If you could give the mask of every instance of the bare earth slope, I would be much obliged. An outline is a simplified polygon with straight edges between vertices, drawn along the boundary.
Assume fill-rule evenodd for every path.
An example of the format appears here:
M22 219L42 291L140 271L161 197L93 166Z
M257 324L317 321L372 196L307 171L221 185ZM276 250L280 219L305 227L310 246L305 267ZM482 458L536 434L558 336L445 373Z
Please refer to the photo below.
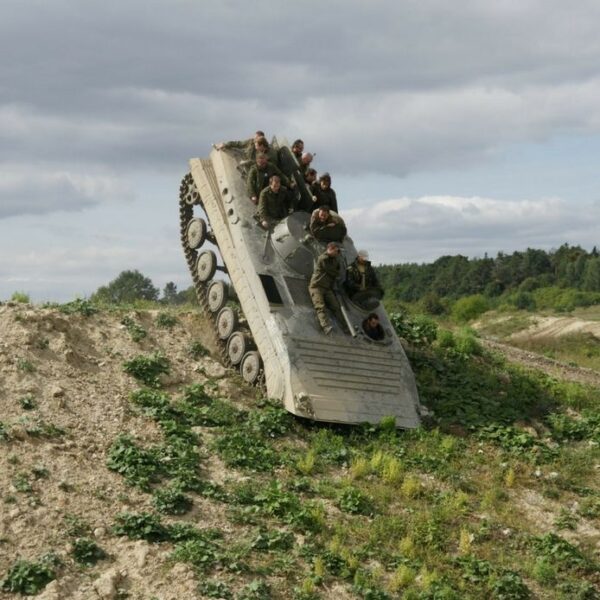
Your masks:
M65 558L70 549L65 533L65 515L74 516L90 524L97 543L114 559L106 568L105 583L114 596L121 580L125 580L132 597L149 598L156 593L161 599L194 598L194 585L179 568L163 569L169 550L109 535L116 512L150 510L149 496L127 485L122 477L105 468L107 449L119 433L125 432L144 440L153 440L159 433L148 420L133 413L128 407L128 393L138 385L122 370L123 361L139 354L160 349L171 361L171 371L166 387L208 380L204 373L221 378L225 370L209 357L194 361L187 352L191 342L203 338L203 322L193 315L180 315L178 324L171 330L153 327L154 313L128 313L150 332L140 343L135 343L121 322L124 313L112 314L105 312L88 317L62 314L56 310L16 306L0 306L0 419L10 434L10 443L0 443L0 487L3 493L0 508L0 580L19 556L32 561L50 550ZM87 599L99 597L91 584L102 572L71 568L61 580L50 583L39 597L50 599ZM36 406L27 410L20 405L28 400ZM15 598L14 594L0 592L0 598ZM228 382L220 378L220 387L226 390Z

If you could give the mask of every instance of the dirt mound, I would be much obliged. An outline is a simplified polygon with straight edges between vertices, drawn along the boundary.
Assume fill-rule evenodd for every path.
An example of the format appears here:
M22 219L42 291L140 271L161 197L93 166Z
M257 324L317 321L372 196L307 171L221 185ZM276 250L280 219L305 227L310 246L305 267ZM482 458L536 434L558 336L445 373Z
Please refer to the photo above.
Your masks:
M59 580L51 582L39 597L49 599L119 598L119 588L126 583L128 598L179 599L197 597L194 580L183 565L166 569L168 550L114 536L109 532L117 512L151 510L149 496L125 484L124 478L105 467L108 448L120 433L127 433L141 440L156 440L160 434L155 426L131 410L128 395L138 384L123 371L123 362L137 355L160 351L170 361L170 374L165 382L167 392L182 385L216 380L225 395L230 386L222 366L208 355L194 360L189 353L193 342L208 343L204 321L194 314L179 314L171 329L157 326L158 311L99 313L87 316L19 305L0 305L0 486L3 492L0 526L0 580L18 559L35 561L50 550L67 564ZM65 533L77 523L85 523L89 534L111 558L91 570L80 569L69 558L74 540ZM146 335L135 343L131 322ZM0 598L15 598L13 594L0 592Z
M561 317L548 316L544 317L535 317L535 323L526 329L515 333L511 337L513 340L549 337L558 337L575 334L589 333L600 339L600 322L596 321L588 321L573 317Z

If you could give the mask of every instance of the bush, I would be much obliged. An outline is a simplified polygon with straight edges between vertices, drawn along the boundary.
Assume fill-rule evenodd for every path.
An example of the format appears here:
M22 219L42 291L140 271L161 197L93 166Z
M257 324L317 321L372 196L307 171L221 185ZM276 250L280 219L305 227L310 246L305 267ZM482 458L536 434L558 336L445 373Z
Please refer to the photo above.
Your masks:
M437 333L437 324L431 318L424 315L420 315L413 317L403 312L395 312L390 315L390 320L398 336L404 339L411 344L417 346L429 345L436 339Z
M55 568L58 562L54 555L47 555L37 562L32 562L24 560L17 561L10 569L6 577L2 582L2 590L8 592L16 592L27 595L34 595L41 591L48 583L56 578Z
M97 545L94 540L87 538L80 538L75 540L71 554L77 563L87 566L92 566L100 560L104 559L107 555L102 548Z
M482 295L478 294L476 295L467 296L456 301L452 307L451 314L453 319L458 322L467 322L476 318L490 309L489 301Z
M30 298L28 294L24 292L19 291L15 291L12 295L11 297L11 301L19 303L30 303Z
M165 356L158 352L148 356L140 355L124 363L123 367L124 371L143 383L148 386L156 388L160 386L160 375L169 373L170 367L169 360Z

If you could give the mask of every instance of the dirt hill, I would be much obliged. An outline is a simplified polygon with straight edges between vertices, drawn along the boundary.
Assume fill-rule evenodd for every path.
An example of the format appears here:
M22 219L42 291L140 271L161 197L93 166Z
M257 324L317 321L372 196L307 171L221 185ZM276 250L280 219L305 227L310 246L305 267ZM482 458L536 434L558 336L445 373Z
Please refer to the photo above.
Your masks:
M210 345L203 320L195 314L121 310L94 312L84 303L60 308L0 305L0 579L0 599L16 598L18 591L38 592L43 600L89 600L107 598L171 600L213 598L242 600L344 598L551 598L598 598L597 560L600 549L600 425L595 419L599 398L592 388L565 392L559 384L507 367L458 338L455 344L411 354L421 393L442 429L431 426L415 432L396 432L393 427L331 428L300 422L247 386L203 350Z

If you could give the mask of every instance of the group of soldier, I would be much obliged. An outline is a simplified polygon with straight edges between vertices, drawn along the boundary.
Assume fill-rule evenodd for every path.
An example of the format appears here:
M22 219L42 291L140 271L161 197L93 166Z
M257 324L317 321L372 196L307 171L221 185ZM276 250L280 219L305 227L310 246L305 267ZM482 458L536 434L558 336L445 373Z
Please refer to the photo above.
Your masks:
M216 144L215 149L237 149L244 152L245 159L241 165L249 167L246 178L247 192L250 199L257 207L256 217L261 227L270 229L290 213L299 210L311 213L309 228L310 234L318 241L327 244L324 252L319 256L309 284L309 292L319 323L325 334L330 334L333 329L327 308L331 310L345 333L350 333L335 291L341 268L339 257L342 242L347 233L346 225L339 214L336 194L331 185L331 176L326 172L317 178L317 172L311 165L315 155L304 151L304 142L300 139L295 140L290 149L295 159L294 170L300 171L309 194L309 199L297 189L296 181L281 154L269 144L263 131L256 131L254 138L242 141L234 141ZM375 306L383 294L367 252L360 250L356 259L347 269L344 285L349 297L356 303L366 308ZM376 313L372 311L362 323L364 333L371 339L380 340L384 338L384 332Z

